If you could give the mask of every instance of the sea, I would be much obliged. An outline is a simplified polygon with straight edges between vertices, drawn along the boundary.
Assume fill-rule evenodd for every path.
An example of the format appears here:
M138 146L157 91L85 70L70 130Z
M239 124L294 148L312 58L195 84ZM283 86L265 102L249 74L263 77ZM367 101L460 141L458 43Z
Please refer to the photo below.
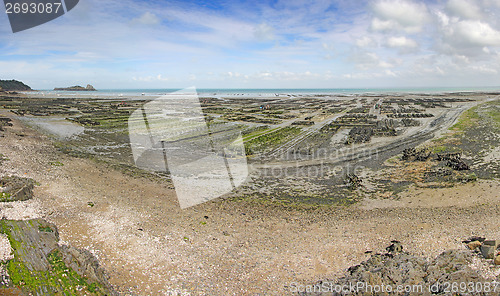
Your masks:
M225 96L236 97L267 97L293 95L299 96L310 95L340 95L344 96L367 95L398 94L441 94L463 92L468 92L472 93L479 92L500 92L500 86L498 87L464 87L460 88L456 87L440 88L334 88L328 89L324 88L306 89L292 89L278 88L274 89L252 88L243 88L239 89L235 88L228 89L204 88L196 89L197 94L200 96L221 97ZM156 97L171 94L175 92L183 93L189 89L102 89L91 92L41 90L34 92L49 96L62 96L69 97L71 96L80 97L84 96L109 98L132 97Z

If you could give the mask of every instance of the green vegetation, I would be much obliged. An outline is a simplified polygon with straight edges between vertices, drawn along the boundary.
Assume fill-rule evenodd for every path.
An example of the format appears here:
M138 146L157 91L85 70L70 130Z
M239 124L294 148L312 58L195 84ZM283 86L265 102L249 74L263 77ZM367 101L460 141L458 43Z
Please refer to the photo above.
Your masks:
M447 147L443 145L440 145L432 147L431 151L433 152L431 153L442 153L448 150L448 147Z
M128 121L130 116L130 112L126 110L124 111L115 111L105 114L99 115L93 114L89 114L74 118L68 118L68 119L79 123L85 126L97 126L104 129L127 129L128 125Z
M4 192L0 192L0 202L7 202L12 201L11 196L11 194L9 193Z
M253 132L243 136L244 143L258 137L264 134L273 132L277 130L279 128L269 129L267 127L263 129L257 129L257 130Z
M478 179L477 175L473 172L471 173L463 176L459 176L458 179L460 181L465 183L470 182L476 182Z
M52 228L51 228L48 226L44 227L40 225L39 226L38 228L40 232L53 232Z
M33 90L29 86L20 81L14 80L0 80L0 88L7 91L28 91Z
M22 260L22 256L27 251L23 250L28 246L24 243L16 240L13 236L15 229L11 229L5 219L0 222L0 233L6 234L8 238L14 254L14 258L5 263L3 263L10 277L12 284L19 287L30 294L59 295L58 291L63 293L60 295L105 295L103 287L95 283L89 283L88 280L80 276L72 269L67 267L63 260L61 253L56 249L47 255L47 260L49 265L49 269L45 271L33 270L31 266ZM39 226L40 231L50 232L54 231L49 227L45 227ZM0 287L0 295L2 291Z
M478 111L478 106L474 106L476 107L471 108L463 113L460 117L458 122L450 128L451 130L464 131L468 128L469 128L475 125L479 121L480 117L477 111Z
M64 166L64 164L58 161L52 161L54 162L49 162L50 165L55 166Z
M260 151L266 150L276 146L283 143L293 136L299 134L302 130L296 127L285 127L280 129L275 130L269 133L265 133L259 136L254 137L249 140L245 143L245 149L247 155L252 155Z
M64 292L68 293L71 295L78 295L76 288L78 286L87 288L88 292L94 293L98 292L98 285L95 283L90 284L83 278L78 275L75 271L71 269L66 266L59 251L56 250L48 255L48 260L52 268L52 279L54 283L61 282L59 283L62 287Z
M230 112L231 112L231 110L223 107L206 107L204 108L203 109L204 113L219 114L226 114Z

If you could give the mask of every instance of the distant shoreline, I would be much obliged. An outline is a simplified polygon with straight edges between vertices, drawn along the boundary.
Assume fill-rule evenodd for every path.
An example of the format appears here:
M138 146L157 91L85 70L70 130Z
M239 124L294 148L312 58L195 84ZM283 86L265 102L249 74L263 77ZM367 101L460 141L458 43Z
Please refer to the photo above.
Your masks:
M199 96L204 97L260 97L264 98L275 97L298 96L337 96L342 97L357 96L361 95L366 96L400 96L415 95L426 96L459 95L489 94L494 95L500 95L500 87L486 87L482 88L411 88L389 89L382 88L378 89L367 88L365 89L261 89L206 89L202 88L196 89ZM142 98L146 97L148 98L168 95L174 92L182 93L183 89L102 89L83 93L79 90L68 90L41 90L26 92L28 95L36 97L41 96L65 96L107 98L133 97Z

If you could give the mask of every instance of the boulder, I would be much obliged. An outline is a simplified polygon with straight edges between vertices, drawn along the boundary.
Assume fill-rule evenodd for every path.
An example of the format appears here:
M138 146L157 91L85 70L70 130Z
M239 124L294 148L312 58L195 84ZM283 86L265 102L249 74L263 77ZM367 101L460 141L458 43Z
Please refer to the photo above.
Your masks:
M481 254L482 254L484 258L488 259L492 259L494 258L496 249L495 246L489 245L487 245L483 243L481 246L480 251L481 249Z
M11 176L9 177L5 177L0 180L0 187L3 187L0 191L0 195L1 199L0 201L23 201L31 199L33 196L33 192L35 181L28 178L24 178L16 176Z
M403 251L403 247L401 243L398 241L391 241L392 244L385 249L390 253L399 253Z
M469 242L467 245L470 250L474 250L482 245L482 243L481 242L476 240L476 241Z
M500 265L500 254L497 254L494 259L494 264L496 265Z

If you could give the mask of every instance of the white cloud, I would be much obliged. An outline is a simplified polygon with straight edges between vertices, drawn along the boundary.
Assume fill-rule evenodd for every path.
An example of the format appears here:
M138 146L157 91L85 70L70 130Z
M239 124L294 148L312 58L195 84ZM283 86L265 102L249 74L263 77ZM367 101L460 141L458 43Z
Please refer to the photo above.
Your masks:
M254 35L257 40L261 41L265 41L274 40L275 38L274 29L269 25L265 23L260 23L254 30Z
M469 45L478 46L482 47L491 45L492 46L500 46L500 32L492 28L489 24L478 21L461 21L456 23L452 31L452 35L462 42Z
M375 40L373 40L373 38L367 36L363 36L355 41L355 43L358 47L363 48L371 47L375 47L377 44Z
M455 20L451 20L448 25L442 27L440 32L441 36L437 41L437 49L444 54L457 55L464 55L470 57L480 57L487 58L492 52L489 47L496 47L500 46L500 31L496 30L486 23L476 20L465 20L461 21Z
M372 7L373 12L375 17L372 21L372 29L376 31L403 31L411 33L420 32L428 20L429 16L426 5L422 3L416 3L404 0L378 0Z
M472 66L471 69L477 72L485 74L498 74L498 70L491 67L490 67L483 65L480 65L476 66Z
M399 37L392 37L388 38L387 43L387 44L389 47L398 48L414 48L418 47L418 46L417 42L412 39L405 37L406 36L403 36Z
M154 14L150 12L146 12L139 17L132 20L131 23L134 24L146 25L151 26L160 24L161 20Z
M379 56L379 55L373 52L357 52L353 54L352 54L350 58L350 60L356 64L356 66L363 70L367 70L381 68L390 68L394 67L394 64L390 62L382 60Z
M355 73L347 73L342 75L342 79L343 78L351 80L370 80L389 77L396 77L399 75L398 74L388 69L385 69L387 70L376 72L371 72L365 73L367 72Z
M162 81L167 81L170 79L162 77L162 75L160 74L157 75L157 80Z
M132 79L133 81L146 82L165 81L169 81L171 79L161 76L163 75L159 74L155 76L149 75L151 76L146 76L132 77Z
M464 18L469 19L479 19L482 17L481 12L478 6L474 2L467 0L450 0L446 5L446 9L453 15Z

